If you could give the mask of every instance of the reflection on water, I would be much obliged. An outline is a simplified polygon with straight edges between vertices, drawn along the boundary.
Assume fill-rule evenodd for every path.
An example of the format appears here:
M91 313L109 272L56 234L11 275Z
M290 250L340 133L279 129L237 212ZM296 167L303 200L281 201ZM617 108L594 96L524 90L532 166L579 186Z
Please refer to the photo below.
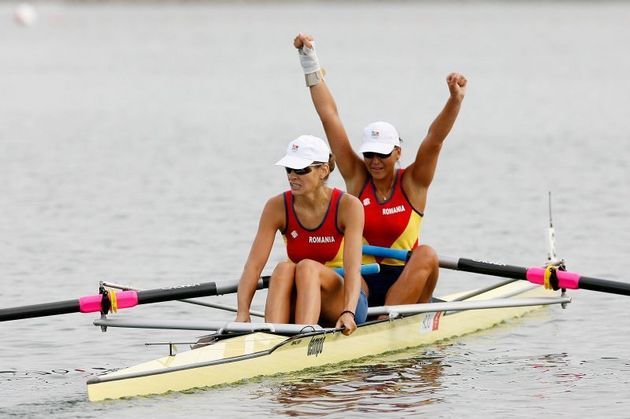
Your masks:
M567 353L561 353L559 354L548 354L540 356L530 362L530 367L536 370L539 374L539 381L543 383L554 384L560 384L564 386L570 386L574 383L586 377L586 373L579 371L572 371L570 368L570 359Z
M575 363L567 353L551 353L531 356L523 356L515 357L503 354L497 357L484 360L477 364L477 370L479 374L491 372L490 373L500 374L504 371L519 371L523 374L531 378L522 384L523 390L538 388L549 388L552 393L556 391L552 389L562 389L562 392L569 392L580 380L584 379L587 375L580 363ZM539 398L546 398L545 393L540 393L535 396Z
M305 375L299 374L291 376L278 385L265 389L261 389L259 396L273 396L279 405L275 413L292 416L313 415L348 412L377 413L403 411L407 413L418 411L420 407L440 401L438 395L441 384L441 378L445 366L442 357L429 353L417 355L418 349L383 357L375 358L364 363L341 369L318 371Z
M18 381L32 380L31 386L35 387L40 385L43 386L53 381L58 385L60 380L69 382L74 381L83 382L93 376L114 370L98 367L86 369L80 368L69 369L65 368L58 368L50 370L24 370L10 369L0 370L0 389L7 389L12 386Z
M628 363L619 371L620 359L603 359L596 362L607 365L593 365L593 361L578 361L567 352L523 354L518 348L481 350L475 346L480 342L474 339L441 345L430 350L418 348L367 360L359 364L293 374L279 381L271 380L270 386L262 386L251 397L255 399L273 399L274 414L289 416L312 416L325 414L340 417L356 414L404 415L436 412L448 406L455 415L465 415L473 411L481 411L490 403L495 403L498 397L516 405L541 400L558 402L555 407L562 411L560 401L571 393L592 385L591 381L608 368L618 368L611 374L622 375L628 371ZM462 394L470 394L465 405L452 405Z
M443 395L447 400L453 391L459 394L463 392L470 392L476 396L471 399L470 408L480 408L496 400L499 393L501 399L515 405L544 400L554 404L554 408L561 410L562 401L572 392L581 390L601 372L572 357L569 353L540 353L536 350L529 354L525 354L517 347L500 350L492 349L485 353L475 346L479 342L469 342L469 346L460 342L451 347L451 352L446 358L453 367L453 371L458 371L458 377L446 374L443 378L447 392ZM464 351L458 351L454 348L458 347Z

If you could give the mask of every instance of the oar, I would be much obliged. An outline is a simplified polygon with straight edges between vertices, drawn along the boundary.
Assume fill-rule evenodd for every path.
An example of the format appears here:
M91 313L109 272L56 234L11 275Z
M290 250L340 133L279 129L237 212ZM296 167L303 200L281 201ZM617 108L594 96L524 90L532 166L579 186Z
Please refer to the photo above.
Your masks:
M78 299L0 309L0 321L5 321L79 312L87 313L92 312L107 312L110 306L119 309L133 307L137 305L161 302L173 300L207 296L220 295L236 291L238 283L220 284L214 282L139 291L130 290L106 294L100 294L82 297ZM263 277L259 282L260 288L268 286L269 277Z
M237 312L238 308L236 307L222 304L205 302L194 300L176 300L180 302L228 311L233 312ZM367 275L379 273L380 267L377 263L362 265L361 268L361 275ZM130 290L138 291L139 290L131 286L118 284L109 282L103 282L102 284L106 287L120 289L125 291ZM263 312L250 309L250 315L263 318L265 316ZM334 268L333 270L342 276L345 274L343 268Z
M214 296L237 292L238 287L238 281L223 283L210 282L198 284L139 291L131 290L116 292L106 292L73 300L69 300L9 308L0 309L0 321L6 321L29 318L81 312L85 313L94 312L106 313L110 308L119 309L133 307L137 305L208 296ZM379 268L378 264L370 264L361 266L361 273L365 275L378 272ZM263 276L258 282L257 289L268 288L270 276ZM343 275L343 269L336 267L336 271Z
M197 305L205 307L223 310L233 312L237 312L238 308L233 306L196 300L184 299L186 300L175 300L177 301L189 304ZM130 290L138 291L138 289L132 286L113 283L111 282L102 282L103 286L110 288L120 289L125 291ZM249 313L252 316L263 318L265 313L250 309Z
M527 280L533 283L543 285L550 283L554 289L564 288L571 289L581 289L623 295L630 295L630 283L621 282L585 276L577 273L540 267L523 267L479 261L465 258L445 257L440 257L439 263L442 268L515 279ZM410 258L411 252L406 250L385 248L376 246L364 245L362 253L384 258L391 258L406 261Z

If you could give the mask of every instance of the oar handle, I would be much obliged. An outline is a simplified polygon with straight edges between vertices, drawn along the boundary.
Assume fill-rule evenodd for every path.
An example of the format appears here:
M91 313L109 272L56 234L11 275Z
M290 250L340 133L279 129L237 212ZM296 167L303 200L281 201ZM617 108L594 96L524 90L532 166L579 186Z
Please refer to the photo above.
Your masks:
M370 275L375 274L380 272L380 265L376 263L371 263L373 264L366 264L361 266L361 272L360 270L361 275ZM340 268L334 268L333 270L343 277L345 273L343 268L339 267Z
M375 256L381 258L388 258L395 259L403 261L407 261L411 255L411 251L400 249L395 249L376 246L370 245L363 245L363 254Z

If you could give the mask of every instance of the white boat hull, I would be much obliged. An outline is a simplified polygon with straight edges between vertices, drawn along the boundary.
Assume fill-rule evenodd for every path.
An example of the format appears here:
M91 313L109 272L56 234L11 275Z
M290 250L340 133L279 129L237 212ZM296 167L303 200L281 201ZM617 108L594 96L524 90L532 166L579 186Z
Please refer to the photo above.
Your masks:
M412 347L431 344L447 339L486 329L512 318L519 317L541 306L471 310L452 313L422 313L388 321L369 323L361 326L350 336L345 336L339 332L314 332L288 338L274 334L258 332L224 339L210 345L144 363L94 378L88 381L88 396L91 401L164 393L238 382L260 376L268 376L350 361L365 357ZM512 297L550 296L554 293L524 282L517 281L473 298L471 300ZM449 300L457 296L449 296Z

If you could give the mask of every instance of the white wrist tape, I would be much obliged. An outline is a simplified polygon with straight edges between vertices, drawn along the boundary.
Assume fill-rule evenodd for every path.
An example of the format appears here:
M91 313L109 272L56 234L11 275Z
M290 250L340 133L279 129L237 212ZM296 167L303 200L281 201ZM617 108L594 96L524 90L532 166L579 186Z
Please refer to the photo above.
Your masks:
M305 75L308 74L317 72L321 69L317 55L315 51L315 46L313 42L313 47L311 48L304 46L298 50L301 65L303 69Z
M305 74L305 78L306 84L307 87L311 87L316 85L320 83L324 78L324 71L322 68L322 70L314 72L314 73Z

